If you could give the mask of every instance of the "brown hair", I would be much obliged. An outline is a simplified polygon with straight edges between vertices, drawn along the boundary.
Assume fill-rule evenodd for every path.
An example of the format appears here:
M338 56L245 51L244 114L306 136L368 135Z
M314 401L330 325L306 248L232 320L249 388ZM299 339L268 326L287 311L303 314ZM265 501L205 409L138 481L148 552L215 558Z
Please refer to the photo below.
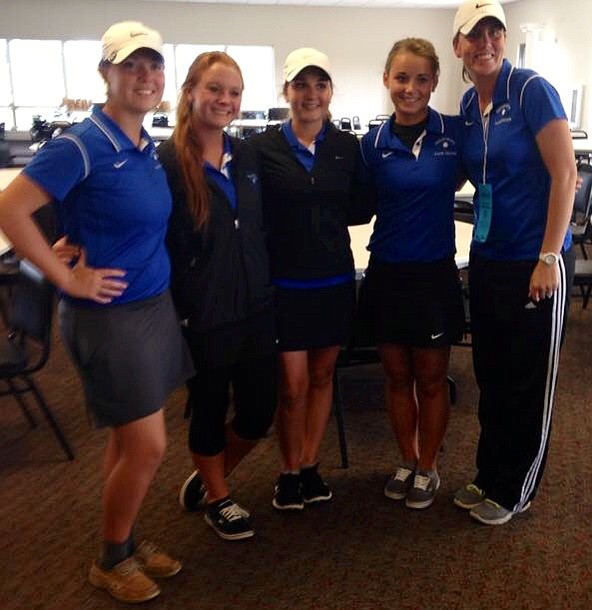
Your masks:
M298 77L306 71L307 72L312 73L322 80L328 81L333 92L334 88L333 82L330 76L326 71L321 68L317 66L307 66L300 71L293 80L289 82L285 81L282 88L282 92L285 99L287 98L288 89L291 83L298 79ZM328 108L327 113L326 120L331 120L332 116L330 111Z
M189 68L186 78L180 90L176 114L176 124L173 134L173 138L175 145L177 162L181 170L185 186L188 207L196 229L202 228L206 223L209 217L209 201L206 180L202 169L203 159L203 150L198 138L193 111L191 92L199 82L205 72L215 64L219 63L236 70L239 74L244 88L244 83L240 67L234 59L224 52L214 51L199 54Z
M398 54L408 52L428 60L431 64L434 76L437 82L440 72L440 68L439 59L432 43L427 40L420 38L415 38L411 37L396 41L388 54L384 69L385 73L389 72L393 60Z

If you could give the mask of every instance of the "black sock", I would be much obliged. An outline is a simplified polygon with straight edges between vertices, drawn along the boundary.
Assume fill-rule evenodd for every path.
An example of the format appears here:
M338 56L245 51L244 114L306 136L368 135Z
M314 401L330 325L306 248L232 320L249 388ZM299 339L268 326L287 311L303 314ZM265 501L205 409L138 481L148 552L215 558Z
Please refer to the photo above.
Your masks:
M135 537L136 528L135 523L131 531L130 535L127 541L127 543L128 549L127 547L128 556L132 556L135 552L137 547Z
M115 543L107 541L103 541L103 545L102 556L99 563L100 567L105 570L110 570L116 565L129 558L131 554L129 551L129 545L130 537L127 540L121 543Z

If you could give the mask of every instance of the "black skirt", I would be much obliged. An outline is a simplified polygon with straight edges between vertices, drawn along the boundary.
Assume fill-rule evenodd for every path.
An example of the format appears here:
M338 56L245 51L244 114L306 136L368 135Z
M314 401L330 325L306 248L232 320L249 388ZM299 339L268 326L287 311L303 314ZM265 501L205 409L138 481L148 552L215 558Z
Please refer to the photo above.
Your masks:
M408 345L414 347L440 347L457 343L462 337L465 326L465 318L460 279L453 258L431 263L385 263L371 258L360 288L358 316L359 322L365 326L372 341L378 344Z
M276 288L276 311L279 351L296 351L342 345L346 343L350 333L355 305L355 284L353 280L343 284L327 287L308 289Z

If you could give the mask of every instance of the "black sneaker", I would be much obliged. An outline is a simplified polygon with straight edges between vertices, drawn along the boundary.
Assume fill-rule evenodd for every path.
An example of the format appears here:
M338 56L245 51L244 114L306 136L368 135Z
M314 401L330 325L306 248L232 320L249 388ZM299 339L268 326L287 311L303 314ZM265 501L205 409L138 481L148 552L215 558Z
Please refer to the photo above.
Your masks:
M304 506L304 502L302 494L302 488L300 474L282 473L279 477L275 486L275 494L271 504L278 510L289 510L296 511L303 510Z
M332 497L332 493L330 489L319 474L318 471L318 464L301 469L300 477L302 486L302 493L303 501L308 504L314 503L325 502L329 501Z
M236 504L229 498L207 506L204 518L206 523L212 527L218 536L226 540L237 540L249 538L254 536L254 531L248 519L245 515L246 511Z
M200 476L198 471L196 470L186 479L179 492L179 503L186 511L193 512L201 508L206 506L206 489Z

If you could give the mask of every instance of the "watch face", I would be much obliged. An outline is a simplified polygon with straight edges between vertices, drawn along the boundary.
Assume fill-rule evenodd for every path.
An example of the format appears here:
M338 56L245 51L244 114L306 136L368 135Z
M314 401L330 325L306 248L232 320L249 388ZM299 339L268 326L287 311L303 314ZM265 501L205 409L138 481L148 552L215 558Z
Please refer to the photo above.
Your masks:
M545 264L551 266L558 262L558 256L552 253L549 253L545 255L544 260Z

